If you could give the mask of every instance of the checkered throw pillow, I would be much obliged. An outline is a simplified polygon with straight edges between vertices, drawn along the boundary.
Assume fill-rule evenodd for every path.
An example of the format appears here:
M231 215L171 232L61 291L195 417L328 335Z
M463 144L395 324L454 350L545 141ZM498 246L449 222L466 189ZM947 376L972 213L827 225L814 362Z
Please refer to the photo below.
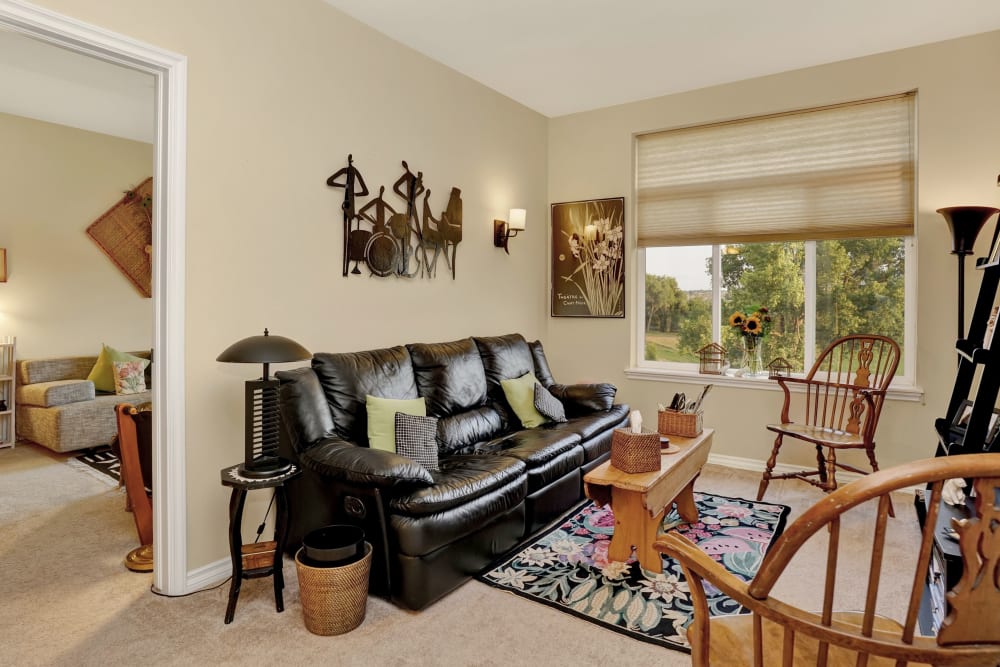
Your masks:
M438 419L434 417L409 415L398 411L394 417L396 454L409 458L429 470L438 471L437 426Z
M546 417L556 422L566 422L567 420L563 404L544 387L539 383L536 382L534 386L534 406L537 411Z

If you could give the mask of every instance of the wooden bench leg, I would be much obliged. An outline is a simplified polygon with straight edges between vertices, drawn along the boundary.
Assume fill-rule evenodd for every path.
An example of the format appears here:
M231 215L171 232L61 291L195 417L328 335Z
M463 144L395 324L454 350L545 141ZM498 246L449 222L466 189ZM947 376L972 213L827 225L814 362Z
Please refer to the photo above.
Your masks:
M612 492L612 507L615 517L615 526L608 552L609 560L624 562L630 557L634 545L640 565L649 572L662 573L662 556L653 548L664 516L664 510L653 516L643 507L642 494L614 488Z
M681 517L685 522L692 523L697 521L699 517L699 513L693 496L694 480L692 480L680 493L675 500L678 512Z

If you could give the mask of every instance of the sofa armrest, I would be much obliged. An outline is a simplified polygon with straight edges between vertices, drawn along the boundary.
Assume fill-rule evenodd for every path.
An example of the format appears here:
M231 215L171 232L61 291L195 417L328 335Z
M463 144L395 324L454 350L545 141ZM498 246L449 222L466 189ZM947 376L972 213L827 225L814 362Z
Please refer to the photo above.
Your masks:
M300 455L301 464L325 477L354 484L375 486L381 488L389 488L399 486L431 486L435 481L424 467L412 460L391 452L361 447L335 436L317 443Z
M569 416L577 416L591 412L608 410L612 407L617 390L615 386L609 383L599 383L595 384L574 384L570 385L554 384L549 387L549 391L558 399L563 402Z
M288 435L294 452L301 453L313 444L335 434L335 427L328 403L316 373L309 367L301 367L296 369L279 371L276 376L280 383L279 394L279 404L283 424Z
M83 401L93 400L96 395L94 384L88 380L72 379L68 380L58 380L19 385L15 393L18 405L29 405L47 408L55 407Z

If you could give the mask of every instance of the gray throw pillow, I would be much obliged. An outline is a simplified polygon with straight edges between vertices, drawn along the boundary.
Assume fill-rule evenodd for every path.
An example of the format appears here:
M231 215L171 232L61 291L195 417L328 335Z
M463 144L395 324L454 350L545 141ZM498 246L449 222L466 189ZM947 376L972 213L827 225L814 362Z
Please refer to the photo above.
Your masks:
M400 455L411 459L425 468L434 471L438 471L437 425L438 419L434 417L412 415L401 412L397 412L394 417L396 453Z
M567 420L563 404L545 388L541 384L536 382L534 386L534 405L536 410L546 417L556 422L566 422Z

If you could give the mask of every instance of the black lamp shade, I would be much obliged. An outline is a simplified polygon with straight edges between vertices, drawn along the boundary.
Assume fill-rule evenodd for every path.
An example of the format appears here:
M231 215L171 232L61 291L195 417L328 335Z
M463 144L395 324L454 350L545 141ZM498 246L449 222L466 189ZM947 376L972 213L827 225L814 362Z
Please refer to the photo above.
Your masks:
M245 460L238 472L246 478L261 479L288 473L292 464L278 457L280 418L278 399L279 381L269 379L268 364L306 360L311 357L311 353L293 340L280 336L271 336L266 328L263 335L245 338L231 345L217 357L217 361L235 363L263 363L262 379L245 382Z
M217 361L236 363L278 363L305 360L311 358L311 353L298 343L286 337L270 335L266 328L264 334L245 338L231 345L217 357Z
M988 220L998 209L992 207L974 206L956 206L942 208L937 210L945 219L953 236L953 245L952 254L963 255L972 254L975 241L980 231Z

